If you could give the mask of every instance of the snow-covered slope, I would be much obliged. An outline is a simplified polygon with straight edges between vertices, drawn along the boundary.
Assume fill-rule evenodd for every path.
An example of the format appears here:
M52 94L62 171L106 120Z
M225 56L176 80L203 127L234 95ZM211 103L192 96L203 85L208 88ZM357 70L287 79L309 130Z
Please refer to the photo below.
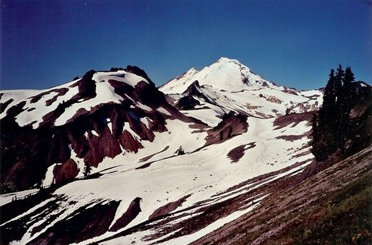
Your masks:
M199 102L192 110L188 110L186 114L199 118L204 119L211 125L216 125L219 121L214 117L218 117L231 110L257 117L264 118L270 118L292 112L300 112L313 111L318 109L322 102L322 92L318 90L302 91L277 85L260 77L254 73L247 67L235 59L221 58L213 64L198 71L193 68L180 76L170 81L159 88L163 92L173 98L175 105L182 98L186 96L192 97Z
M92 244L188 244L255 209L264 198L273 194L265 187L276 181L299 173L314 159L309 147L312 112L295 107L300 103L309 104L322 99L319 91L303 92L283 88L266 81L235 60L221 58L218 62L200 71L192 70L163 86L161 90L173 95L164 96L143 73L132 69L125 69L109 72L89 72L82 78L49 90L19 94L15 92L1 91L1 121L7 132L2 150L5 156L5 168L2 174L2 183L13 181L19 187L33 187L41 182L48 188L36 194L34 191L0 195L2 208L7 214L1 218L0 231L10 234L0 243L25 244ZM89 177L84 177L83 171L86 165L93 167ZM280 99L282 103L276 103L270 96ZM284 113L293 104L292 113ZM34 181L27 186L21 180Z
M16 123L20 126L32 125L33 129L38 128L43 121L43 117L49 113L57 109L58 105L62 103L70 100L79 93L78 82L82 79L77 79L69 83L46 90L26 90L4 91L0 91L1 96L0 101L2 105L6 104L7 105L0 115L0 119L4 118L7 114L8 110L21 102L24 102L23 111L16 116ZM60 126L66 124L67 120L75 116L79 109L84 108L88 111L92 110L95 106L106 103L112 103L121 104L125 99L133 100L133 98L124 98L114 92L115 88L108 83L108 80L115 80L126 84L134 88L139 82L149 83L147 80L135 74L122 70L114 72L98 72L94 74L92 78L95 83L97 95L89 99L81 98L72 105L66 108L64 112L56 119L54 126ZM137 106L141 106L141 103L137 103Z
M176 78L170 81L161 87L161 91L167 94L178 93L182 93L197 79L201 85L211 85L215 88L221 90L226 90L232 92L241 90L247 88L246 86L258 88L267 83L267 86L273 87L273 85L259 76L253 73L250 69L239 62L238 60L222 57L209 66L202 69L203 70L198 71L193 68Z

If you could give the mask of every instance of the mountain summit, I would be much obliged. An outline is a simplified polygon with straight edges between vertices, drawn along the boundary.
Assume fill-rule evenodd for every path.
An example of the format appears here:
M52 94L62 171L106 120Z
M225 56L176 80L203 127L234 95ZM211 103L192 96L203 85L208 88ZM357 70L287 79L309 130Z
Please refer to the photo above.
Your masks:
M160 90L167 94L178 93L184 92L191 83L198 80L201 85L210 85L217 89L221 89L233 92L248 88L250 86L269 85L270 83L254 73L246 66L240 63L238 60L221 57L214 63L198 71L193 68L189 70L180 76L172 80L160 87Z
M283 86L279 86L269 81L254 73L246 66L242 64L237 60L222 57L212 64L198 71L193 68L173 79L158 89L173 99L171 103L181 109L186 108L190 109L190 103L193 104L193 108L198 110L190 110L184 113L198 118L212 125L216 125L218 121L213 118L219 118L224 114L231 111L262 118L271 118L291 112L305 112L317 110L322 101L322 94L319 90L301 91Z

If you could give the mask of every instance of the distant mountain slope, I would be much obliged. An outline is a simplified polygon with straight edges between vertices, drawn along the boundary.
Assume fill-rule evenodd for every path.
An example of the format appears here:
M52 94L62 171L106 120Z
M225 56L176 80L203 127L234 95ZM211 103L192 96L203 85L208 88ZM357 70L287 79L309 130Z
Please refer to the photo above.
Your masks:
M260 118L270 118L292 112L304 112L317 110L322 102L322 92L318 90L302 91L277 85L264 79L253 73L250 69L234 59L221 58L213 64L198 71L193 68L180 76L170 81L159 88L162 92L169 95L173 100L169 101L182 110L186 109L185 114L198 118L212 125L216 125L219 120L215 119L232 110L241 113Z
M178 93L178 94L183 92L197 79L201 85L211 85L215 88L220 90L235 91L239 91L243 89L248 85L251 87L259 87L263 86L274 87L272 83L265 80L258 75L254 74L250 69L239 62L238 60L222 57L209 66L202 69L203 70L198 71L193 68L181 75L161 86L160 90L167 94Z

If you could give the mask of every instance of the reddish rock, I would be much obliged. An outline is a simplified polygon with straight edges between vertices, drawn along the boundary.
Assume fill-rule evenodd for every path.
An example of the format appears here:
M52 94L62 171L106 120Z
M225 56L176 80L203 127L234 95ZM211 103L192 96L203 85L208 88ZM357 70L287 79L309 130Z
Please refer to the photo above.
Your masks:
M75 161L71 159L67 160L67 161L60 165L56 165L53 170L53 174L55 179L55 184L62 184L70 181L74 179L77 175L79 171L79 170Z
M283 92L295 95L298 95L295 89L291 88L284 87L284 88Z
M119 140L120 143L124 149L130 152L138 152L138 149L143 148L142 144L135 139L127 130L124 130L124 131L120 137Z
M273 103L281 104L282 102L280 99L274 96L271 95L267 97L266 100Z
M66 219L58 220L53 226L49 226L45 223L44 226L47 227L45 231L27 244L32 245L52 244L65 245L76 243L104 234L108 229L115 216L119 203L116 201L110 201L105 203L89 204L80 208L65 218Z
M191 196L191 194L189 194L173 202L168 203L160 207L153 212L149 217L149 219L154 219L158 217L166 215L173 211L179 207L183 205L181 204L187 200L187 198Z
M124 227L130 223L141 211L140 204L141 198L137 197L130 203L130 204L126 211L115 223L110 229L110 231L116 231Z
M155 111L154 112L149 115L149 116L151 120L149 123L149 129L154 132L162 132L167 131L167 128L165 126L165 120L164 118L159 112Z
M136 115L133 111L129 111L125 116L126 116L126 121L128 122L131 129L138 134L139 137L143 140L147 140L151 141L154 139L154 135L152 131L147 128L140 120L140 119L137 114Z
M124 114L116 110L110 112L109 118L112 123L112 132L114 137L117 138L121 135L123 129L124 121L124 116L121 114Z
M27 164L28 163L23 160L19 160L14 164L10 170L6 172L5 179L1 182L4 183L11 183L15 186L11 186L17 189L5 190L1 189L1 192L5 192L9 191L11 192L16 191L19 187L23 187L28 186L27 182L30 176L31 172L27 170ZM24 176L24 178L19 178L19 176Z
M304 112L302 113L293 113L281 116L276 118L274 122L275 129L280 129L289 125L293 123L295 123L297 124L303 121L306 121L311 122L312 119L314 115L314 112Z
M90 150L101 149L103 154L103 155L112 158L121 153L121 149L119 144L117 140L115 139L111 133L109 128L107 126L104 130L99 142L99 146L92 149Z
M89 165L97 167L99 163L103 160L104 156L99 146L100 146L100 138L94 135L90 134L89 135L88 142L89 148L88 152L85 154L84 158L84 162L89 164Z
M91 70L84 74L84 76L77 82L78 86L79 94L77 95L82 98L86 97L91 98L96 96L96 87L95 82L92 78L95 72L94 70Z
M52 163L56 163L63 162L67 161L70 157L70 150L66 142L68 142L68 138L67 138L66 134L57 132L54 136L53 141L51 141L49 149L49 153L47 162Z
M246 150L250 149L256 146L255 142L251 142L251 143L238 146L231 150L229 152L227 155L232 161L233 162L238 162L244 155Z
M227 155L232 161L233 162L237 162L243 157L245 149L245 145L241 145L237 147L236 147L230 151L229 152Z
M206 145L214 144L222 142L237 135L241 134L247 131L248 125L247 120L247 116L245 115L240 114L236 114L232 112L229 113L224 115L222 121L215 127L209 130L208 131L208 135L206 139Z
M82 133L82 132L79 133L75 130L68 130L67 134L69 141L71 145L72 150L76 153L78 157L82 158L84 156L88 149L88 143L85 137Z
M117 140L113 137L108 127L106 126L99 137L96 136L90 133L88 135L88 141L89 149L85 155L84 158L84 162L88 163L89 165L97 167L98 165L103 159L105 156L112 158L121 153L121 149L119 144Z

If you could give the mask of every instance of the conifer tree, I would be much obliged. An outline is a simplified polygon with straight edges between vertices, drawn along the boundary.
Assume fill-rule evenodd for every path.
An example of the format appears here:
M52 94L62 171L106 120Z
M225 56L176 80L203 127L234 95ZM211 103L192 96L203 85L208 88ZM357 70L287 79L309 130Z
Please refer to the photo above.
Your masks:
M322 110L331 110L334 108L336 99L336 92L335 88L336 84L336 80L333 69L332 68L329 77L329 79L324 91L324 94Z
M83 173L85 178L90 175L91 171L91 166L87 163L85 163L84 168L84 172Z
M368 94L368 89L357 91L354 83L354 75L349 66L344 71L340 64L335 75L331 69L328 82L325 88L322 107L319 111L318 116L313 118L313 136L312 151L317 160L324 160L331 155L335 154L339 157L345 157L360 147L367 144L366 136L362 136L362 131L366 124L370 109L367 109L363 116L356 119L351 117L352 108L358 105L363 105L368 107L369 102L357 96Z
M339 107L342 102L342 89L344 77L344 72L341 65L339 65L338 69L337 67L337 72L335 78L335 87L336 103L337 107L338 105Z
M314 117L315 123L313 120L313 146L315 152L318 159L324 159L333 152L337 150L337 139L336 135L337 127L337 122L336 120L338 112L337 107L337 97L341 88L341 83L337 80L341 77L336 77L332 68L331 70L328 81L324 91L324 95L322 107L320 108L318 117ZM340 66L338 71L342 70ZM340 74L340 72L337 73Z
M352 82L354 82L354 75L350 67L347 67L345 70L344 81L343 86L344 106L346 106L347 110L349 110L353 107L355 98L355 90L353 85L352 87Z

